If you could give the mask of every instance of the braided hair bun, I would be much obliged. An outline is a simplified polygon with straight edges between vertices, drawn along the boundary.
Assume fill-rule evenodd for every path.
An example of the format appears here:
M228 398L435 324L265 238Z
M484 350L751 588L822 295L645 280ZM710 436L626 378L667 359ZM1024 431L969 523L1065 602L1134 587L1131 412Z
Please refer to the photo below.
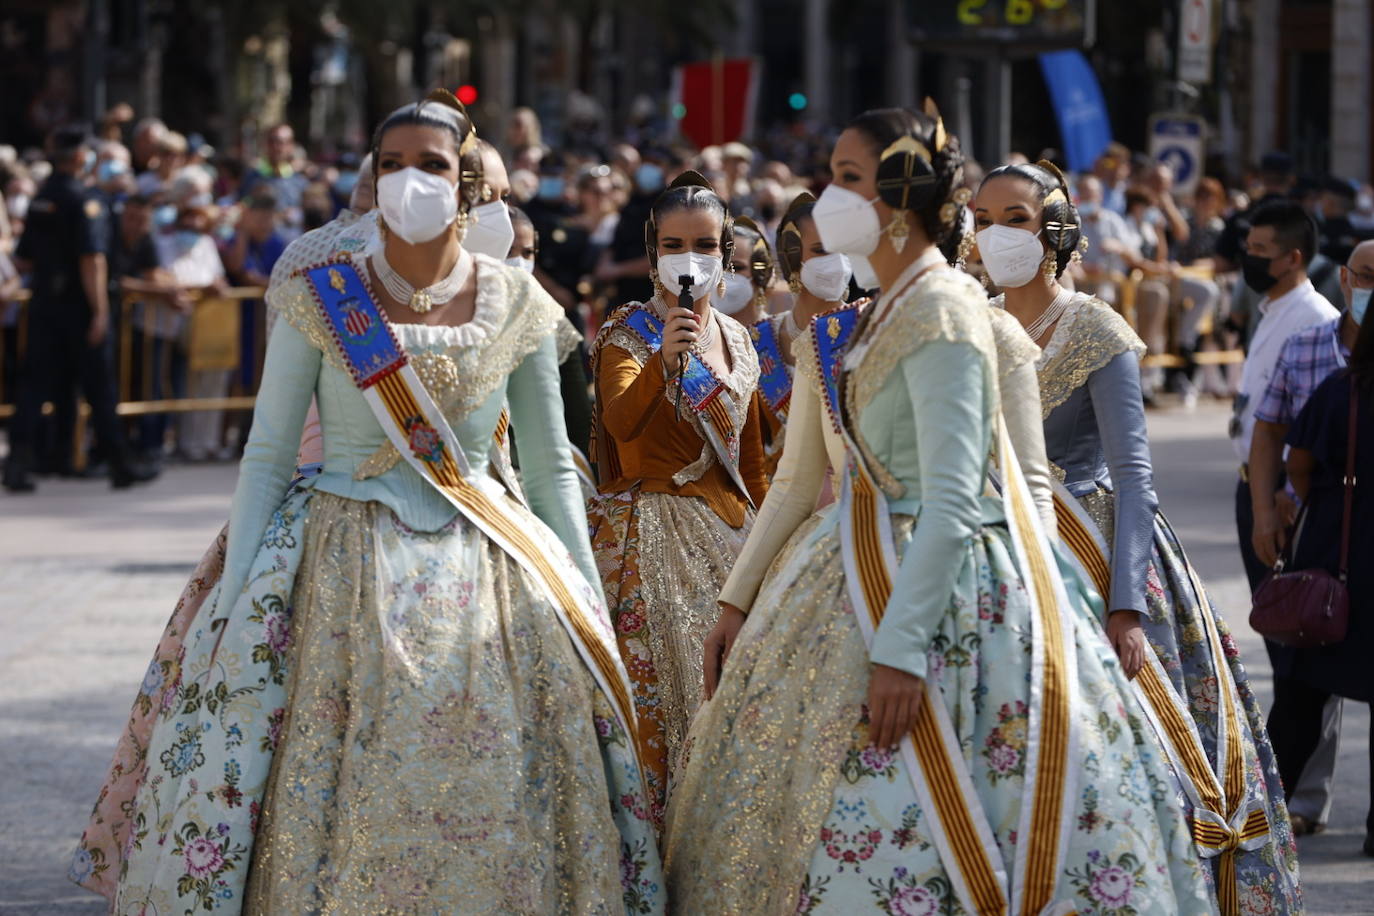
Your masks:
M777 236L777 250L778 260L783 278L789 282L795 277L799 277L804 255L800 226L802 221L811 218L811 214L816 202L815 196L808 192L802 192L788 206L779 224Z
M880 160L876 177L879 197L890 207L915 213L931 242L937 245L944 243L961 228L961 215L956 207L946 206L962 184L964 158L958 138L947 132L933 102L927 99L925 111L919 113L901 108L876 109L864 112L846 126L867 136Z

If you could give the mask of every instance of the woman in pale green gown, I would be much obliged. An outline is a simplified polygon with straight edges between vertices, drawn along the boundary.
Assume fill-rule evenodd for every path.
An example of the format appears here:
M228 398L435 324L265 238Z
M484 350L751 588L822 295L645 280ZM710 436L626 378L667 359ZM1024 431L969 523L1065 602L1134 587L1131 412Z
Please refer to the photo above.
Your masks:
M1205 912L1207 896L1196 857L1157 748L1127 711L1126 686L1114 657L1087 615L1069 613L1044 539L1019 476L1008 501L987 494L990 453L1008 450L1000 427L996 346L984 295L971 280L946 267L935 245L955 230L961 154L937 118L893 109L863 114L842 134L831 157L835 181L814 210L826 249L869 257L885 293L860 323L843 363L839 412L848 455L839 498L777 558L747 610L747 621L723 619L728 651L719 688L692 725L687 759L670 801L664 852L673 909L682 913L966 913L988 911L1164 914ZM827 466L817 398L795 402L782 464L759 518L777 501L814 504ZM1043 633L1058 633L1063 657L1043 652ZM886 592L872 587L875 567L888 577ZM997 462L998 471L1014 476L1014 462ZM878 509L865 529L863 506Z
M282 258L266 296L278 316L231 514L223 577L190 625L174 682L164 688L147 750L148 775L135 796L114 906L116 913L597 913L662 913L663 883L635 750L628 688L600 593L558 391L556 332L563 311L524 272L459 247L482 177L471 124L453 97L441 93L393 113L378 131L373 149L383 243L379 251L339 250L337 232L306 235ZM311 395L318 403L324 442L323 470L311 487L286 490ZM508 402L524 461L523 488L509 484L492 438ZM388 339L409 364L386 363L387 381L370 388L350 340L385 347ZM377 409L400 384L414 400L402 438ZM448 488L424 462L466 467ZM325 272L342 298L351 275L362 293L337 300L332 319Z

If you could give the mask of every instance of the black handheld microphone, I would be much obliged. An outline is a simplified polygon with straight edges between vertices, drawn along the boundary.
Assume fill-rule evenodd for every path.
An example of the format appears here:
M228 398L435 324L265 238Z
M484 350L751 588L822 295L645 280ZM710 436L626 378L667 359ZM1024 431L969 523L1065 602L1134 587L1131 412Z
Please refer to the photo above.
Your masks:
M693 310L692 288L693 284L692 275L681 275L679 279L680 289L678 296L678 307L689 311ZM679 356L678 378L679 384L675 399L675 419L681 420L682 387L688 363L687 351L683 351Z

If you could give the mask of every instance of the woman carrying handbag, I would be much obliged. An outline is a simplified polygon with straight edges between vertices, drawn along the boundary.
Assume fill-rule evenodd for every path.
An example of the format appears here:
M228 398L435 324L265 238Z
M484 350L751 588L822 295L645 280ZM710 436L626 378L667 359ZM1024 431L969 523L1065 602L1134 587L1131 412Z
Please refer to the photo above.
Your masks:
M1290 676L1303 688L1291 708L1271 712L1268 725L1284 785L1291 788L1316 745L1320 727L1322 706L1331 694L1367 703L1374 702L1374 670L1369 661L1374 654L1374 537L1374 321L1362 322L1369 299L1369 290L1358 290L1351 312L1361 327L1346 370L1334 374L1317 388L1288 433L1287 473L1304 507L1289 566L1294 570L1323 570L1339 579L1344 567L1349 619L1343 639L1323 645L1284 649L1275 658L1276 673ZM1366 819L1365 854L1374 857L1374 812L1372 808ZM1374 786L1374 741L1370 744L1370 779Z

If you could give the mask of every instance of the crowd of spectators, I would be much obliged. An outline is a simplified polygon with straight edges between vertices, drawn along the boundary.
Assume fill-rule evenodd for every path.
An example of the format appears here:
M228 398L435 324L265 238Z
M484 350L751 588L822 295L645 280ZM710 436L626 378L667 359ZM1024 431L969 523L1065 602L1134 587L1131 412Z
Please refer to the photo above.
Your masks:
M239 369L197 369L189 364L187 346L197 298L233 287L262 287L287 243L346 208L360 177L360 155L350 152L327 161L311 158L285 123L263 132L256 151L219 151L198 135L181 135L156 117L139 120L126 104L113 108L96 131L95 156L87 179L109 206L112 322L132 324L136 346L129 378L140 398L218 397L251 391L263 344L262 309L250 300L242 304ZM1344 179L1299 177L1287 156L1272 153L1244 180L1230 186L1206 177L1188 195L1178 194L1170 168L1113 143L1089 172L1071 178L1088 246L1070 281L1129 311L1153 352L1175 352L1187 363L1198 348L1234 345L1257 320L1243 284L1235 282L1245 211L1280 195L1301 200L1322 229L1321 257L1310 268L1314 285L1339 300L1337 266L1359 239L1374 234L1374 192ZM581 329L590 334L610 307L651 296L642 230L652 199L685 168L707 175L735 215L750 215L771 237L788 202L803 190L818 193L828 178L826 158L834 133L797 124L762 132L753 146L738 141L697 149L640 132L630 142L554 147L545 142L536 113L524 108L512 112L502 130L488 131L509 167L511 204L523 208L537 231L536 275ZM13 397L17 274L7 256L22 233L28 205L52 170L45 152L0 146L0 325L8 328L0 401ZM166 415L146 415L131 432L144 457L201 460L228 457L237 447L243 418L200 410L169 421ZM1214 369L1202 385L1221 396L1232 386ZM1197 396L1190 370L1172 377L1187 398ZM1147 397L1163 384L1162 370L1149 370ZM971 162L966 180L975 187L983 169Z

